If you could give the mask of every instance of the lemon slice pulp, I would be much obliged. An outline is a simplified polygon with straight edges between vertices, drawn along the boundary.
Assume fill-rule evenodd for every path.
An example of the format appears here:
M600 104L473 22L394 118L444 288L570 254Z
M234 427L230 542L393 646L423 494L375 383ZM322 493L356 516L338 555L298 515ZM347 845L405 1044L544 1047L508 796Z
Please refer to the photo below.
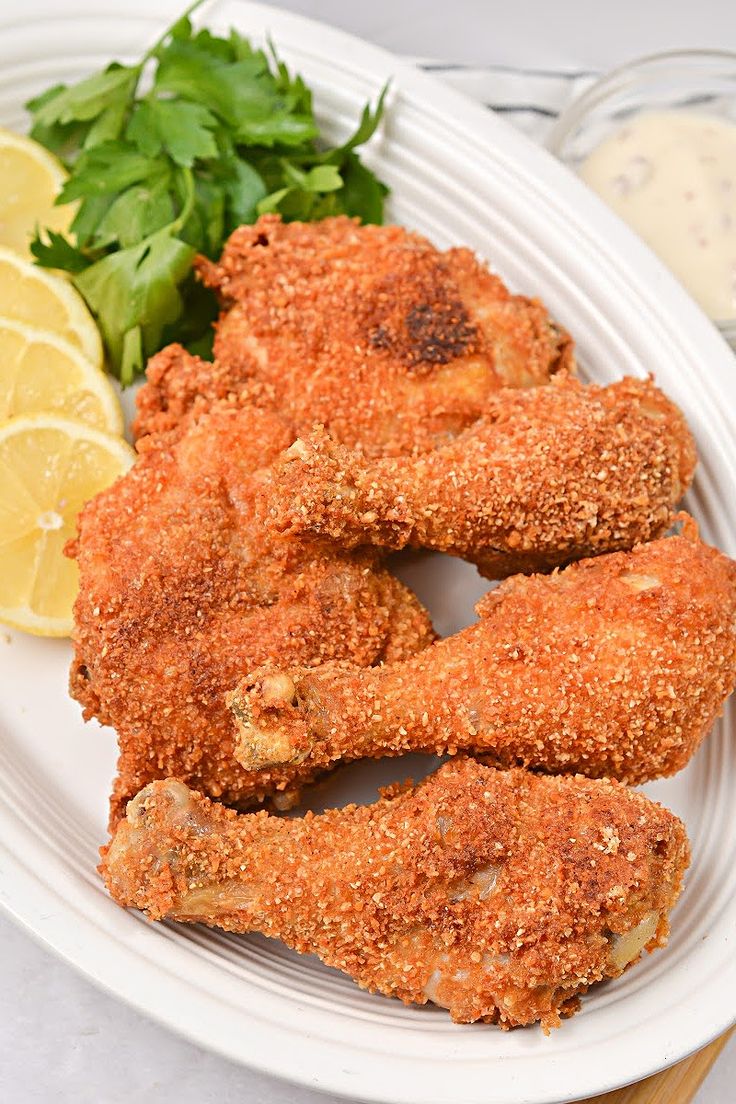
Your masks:
M77 419L104 431L121 434L123 430L123 416L113 385L105 373L86 358L79 348L50 332L0 317L0 421L18 415L45 411Z
M77 564L63 555L64 543L76 533L76 517L83 504L130 468L135 454L124 440L79 422L48 413L15 417L0 426L0 621L40 636L69 636L73 625L72 607L78 590Z
M59 161L41 145L32 139L14 133L4 128L0 128L0 244L26 257L30 256L29 244L37 226L67 233L75 212L74 205L54 206L54 201L68 175Z
M82 298L66 278L45 270L18 256L9 249L0 246L0 311L5 318L53 332L79 349L96 367L101 368L103 359L102 345L98 330Z

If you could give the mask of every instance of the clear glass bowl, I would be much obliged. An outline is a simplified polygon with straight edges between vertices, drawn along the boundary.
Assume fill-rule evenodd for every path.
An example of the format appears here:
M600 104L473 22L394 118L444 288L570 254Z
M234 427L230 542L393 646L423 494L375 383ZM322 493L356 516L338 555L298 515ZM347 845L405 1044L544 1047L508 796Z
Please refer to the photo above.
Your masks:
M716 50L668 51L645 57L614 70L597 81L561 114L548 139L548 149L576 171L592 150L632 116L642 111L659 110L684 110L719 117L736 124L736 53ZM715 320L723 336L736 350L736 318Z

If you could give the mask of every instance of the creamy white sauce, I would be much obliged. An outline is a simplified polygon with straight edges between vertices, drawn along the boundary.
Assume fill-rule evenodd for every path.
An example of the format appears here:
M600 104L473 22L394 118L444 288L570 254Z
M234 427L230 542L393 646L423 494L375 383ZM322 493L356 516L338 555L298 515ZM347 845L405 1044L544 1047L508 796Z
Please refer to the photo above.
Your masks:
M642 112L593 150L580 169L583 179L648 242L713 319L736 319L736 125L717 118L683 111Z

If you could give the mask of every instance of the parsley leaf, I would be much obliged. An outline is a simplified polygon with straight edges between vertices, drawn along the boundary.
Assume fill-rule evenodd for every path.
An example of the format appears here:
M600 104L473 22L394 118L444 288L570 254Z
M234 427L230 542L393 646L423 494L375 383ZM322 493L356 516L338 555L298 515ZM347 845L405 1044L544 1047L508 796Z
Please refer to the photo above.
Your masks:
M56 202L78 204L69 237L40 228L31 247L37 264L69 271L95 316L103 336L109 369L127 385L143 369L146 358L175 337L200 350L209 348L217 309L213 294L195 281L191 265L197 251L217 257L227 236L241 223L252 222L264 211L278 211L284 219L317 219L341 213L380 223L387 190L355 152L374 134L384 111L385 89L374 108L367 105L351 138L333 149L321 141L308 86L279 59L272 44L261 50L233 29L226 38L193 28L190 15L204 0L198 0L167 30L136 65L112 64L72 86L56 85L28 103L34 137L63 159L71 173Z
M78 249L61 233L49 229L45 231L46 237L45 241L38 235L31 244L31 251L38 262L47 267L61 269L73 273L82 271L89 266L89 262L82 251Z
M328 151L321 156L321 162L326 163L342 162L346 155L353 151L358 146L366 143L373 136L377 129L384 112L384 107L389 85L385 84L378 99L375 109L371 109L370 103L366 105L363 110L360 122L356 130L348 141L334 150Z
M70 88L62 85L51 90L54 94L32 101L28 106L34 113L34 126L49 127L55 124L66 124L76 121L91 121L111 105L127 99L132 93L137 83L140 72L140 67L131 68L112 63L105 71L82 81Z
M215 117L204 105L183 100L151 100L147 99L136 105L126 132L127 137L145 156L154 157L164 149L177 165L190 167L198 159L210 159L217 156L217 146L212 132L218 124Z
M141 153L132 143L110 140L83 152L76 163L74 172L63 187L57 201L62 204L86 197L118 193L145 180L153 181L169 171L165 161L151 158Z
M123 249L132 246L159 230L170 225L175 217L174 205L168 187L168 181L162 178L150 184L138 184L124 191L112 203L99 223L96 232L97 236L110 243L116 241Z
M143 370L145 359L159 348L161 336L165 326L176 321L182 313L183 301L177 286L189 273L196 251L171 235L169 228L164 228L134 246L111 253L75 276L74 282L99 320L106 346L114 362L118 364L121 383L128 384Z
M341 168L343 184L340 194L340 199L344 213L352 217L358 217L365 223L381 224L383 217L384 202L389 190L361 161L354 153L350 153Z

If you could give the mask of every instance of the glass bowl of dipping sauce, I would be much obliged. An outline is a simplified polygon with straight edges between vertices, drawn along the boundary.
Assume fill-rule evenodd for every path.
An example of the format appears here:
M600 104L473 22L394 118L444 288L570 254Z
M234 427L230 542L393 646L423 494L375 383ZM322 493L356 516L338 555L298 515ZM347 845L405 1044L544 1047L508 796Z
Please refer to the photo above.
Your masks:
M647 57L615 70L596 82L560 116L547 142L551 151L572 168L651 246L736 349L736 53L711 50L673 51Z

